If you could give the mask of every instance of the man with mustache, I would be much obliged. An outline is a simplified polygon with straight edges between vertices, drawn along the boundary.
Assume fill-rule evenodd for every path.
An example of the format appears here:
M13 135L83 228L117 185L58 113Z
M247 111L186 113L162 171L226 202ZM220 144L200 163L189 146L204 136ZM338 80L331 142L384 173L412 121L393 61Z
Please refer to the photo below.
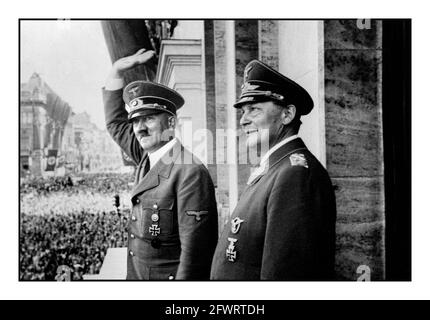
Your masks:
M309 113L313 107L312 99L306 90L288 78L258 60L253 60L246 66L241 95L234 107L240 109L241 113L240 125L247 135L247 147L261 151L268 150L265 154L261 154L260 166L252 172L247 185L231 217L230 223L225 226L217 245L212 265L211 279L218 280L327 280L332 279L334 266L336 208L333 188L326 170L306 147L304 143L297 135L301 124L300 117Z
M128 225L127 280L209 280L211 261L216 244L218 232L217 213L214 186L208 171L204 165L184 147L175 136L174 131L177 122L176 111L183 106L184 100L179 93L161 84L145 81L136 81L129 83L124 89L123 72L153 59L154 52L141 49L134 55L122 58L114 63L103 91L106 125L108 131L114 140L137 166L135 185L131 195L132 208Z

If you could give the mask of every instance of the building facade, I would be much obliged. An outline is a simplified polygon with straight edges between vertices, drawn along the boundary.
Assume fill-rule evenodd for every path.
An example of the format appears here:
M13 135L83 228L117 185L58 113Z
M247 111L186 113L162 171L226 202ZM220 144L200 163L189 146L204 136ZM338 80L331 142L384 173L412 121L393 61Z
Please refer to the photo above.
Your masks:
M65 156L66 166L71 172L117 172L123 169L123 164L119 147L113 141L106 130L99 129L91 120L90 116L85 111L71 116L66 126L62 147L62 152Z

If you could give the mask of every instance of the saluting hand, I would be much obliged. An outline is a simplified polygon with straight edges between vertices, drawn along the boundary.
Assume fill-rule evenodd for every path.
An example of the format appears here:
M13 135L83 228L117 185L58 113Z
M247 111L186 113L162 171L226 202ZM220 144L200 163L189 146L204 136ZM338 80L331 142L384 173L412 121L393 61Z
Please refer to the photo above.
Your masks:
M112 70L115 76L115 77L119 78L122 77L124 71L128 70L138 65L144 64L154 57L155 53L153 50L147 50L143 48L142 48L132 55L118 59L113 65Z

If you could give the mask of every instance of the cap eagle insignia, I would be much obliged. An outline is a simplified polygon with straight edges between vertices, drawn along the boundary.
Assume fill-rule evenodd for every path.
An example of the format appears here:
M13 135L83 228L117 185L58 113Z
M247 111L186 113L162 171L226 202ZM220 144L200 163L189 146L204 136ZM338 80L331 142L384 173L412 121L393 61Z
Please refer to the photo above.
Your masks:
M139 89L139 88L140 87L136 86L131 88L127 91L134 96L136 96L137 92Z
M249 73L253 67L253 65L251 64L247 66L244 71L244 81L246 81L248 79Z
M242 91L244 92L253 91L259 88L261 86L257 85L253 85L248 82L245 82L242 87Z

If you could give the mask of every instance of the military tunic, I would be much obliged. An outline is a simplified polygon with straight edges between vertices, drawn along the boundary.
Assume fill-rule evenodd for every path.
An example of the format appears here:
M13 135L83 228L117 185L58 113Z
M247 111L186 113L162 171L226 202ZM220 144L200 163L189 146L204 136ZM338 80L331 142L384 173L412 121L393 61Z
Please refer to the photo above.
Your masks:
M231 217L230 223L224 227L216 249L212 265L211 279L218 280L328 280L332 278L334 266L336 206L333 188L329 177L325 169L309 151L301 139L297 138L287 143L270 155L268 169L246 187Z
M112 137L128 156L138 165L135 185L131 195L132 208L128 223L128 243L127 280L166 280L170 279L193 280L209 280L211 262L218 235L217 213L214 186L208 171L204 165L178 142L155 165L151 170L144 175L142 173L149 155L142 149L133 132L132 124L127 121L127 116L122 99L122 90L111 91L103 90L107 128Z

